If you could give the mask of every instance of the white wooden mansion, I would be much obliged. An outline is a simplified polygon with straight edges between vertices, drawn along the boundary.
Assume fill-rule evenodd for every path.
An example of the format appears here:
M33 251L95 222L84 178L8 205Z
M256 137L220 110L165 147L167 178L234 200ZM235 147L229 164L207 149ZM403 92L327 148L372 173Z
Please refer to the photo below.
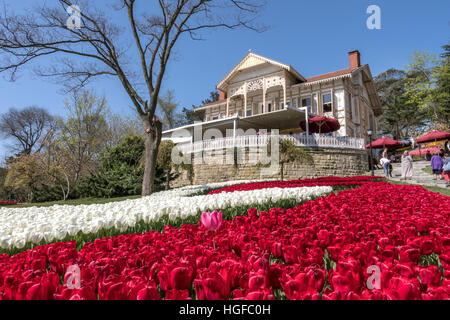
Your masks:
M205 111L204 122L170 130L163 132L163 138L176 140L177 132L182 130L191 132L190 138L181 139L184 152L210 149L207 141L199 141L193 137L195 127L201 125L202 132L211 127L220 130L224 136L227 129L267 129L270 134L270 129L279 129L281 133L294 140L300 145L333 146L346 148L363 149L368 140L367 130L377 133L375 117L382 113L382 109L369 66L360 64L360 51L350 51L349 56L349 66L344 69L306 78L290 66L250 52L220 81L217 87L220 93L220 100L197 108ZM326 135L312 135L307 137L299 126L300 121L305 120L306 109L310 118L317 115L337 118L341 126L339 131ZM214 138L214 148L227 147L230 141L224 138L222 143ZM240 138L235 135L232 143L236 146L236 139L240 139L242 146L248 146L250 138Z

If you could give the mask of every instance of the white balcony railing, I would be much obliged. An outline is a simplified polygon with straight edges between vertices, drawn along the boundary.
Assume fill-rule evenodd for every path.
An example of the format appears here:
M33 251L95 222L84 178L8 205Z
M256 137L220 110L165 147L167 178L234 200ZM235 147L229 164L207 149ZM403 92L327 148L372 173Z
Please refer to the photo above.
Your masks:
M252 135L250 136L237 136L236 138L230 137L199 141L192 143L182 144L178 145L179 150L184 154L188 154L206 151L218 150L236 147L240 148L251 147L266 147L271 137L270 135ZM360 138L323 136L317 135L308 136L302 135L280 135L281 139L289 140L293 142L298 146L303 147L326 147L346 149L351 149L364 150L365 146L364 139Z

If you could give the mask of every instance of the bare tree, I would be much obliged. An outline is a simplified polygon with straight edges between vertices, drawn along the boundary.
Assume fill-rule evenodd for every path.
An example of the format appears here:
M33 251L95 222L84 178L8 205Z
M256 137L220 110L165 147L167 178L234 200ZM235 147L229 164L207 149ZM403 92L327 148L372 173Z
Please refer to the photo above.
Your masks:
M103 10L96 8L92 1L79 3L80 12L72 6L73 22L79 16L81 20L81 28L68 28L66 10L73 2L66 0L54 0L55 6L50 8L45 4L23 15L9 13L6 8L0 19L0 52L4 53L0 66L0 72L8 71L12 80L20 67L41 57L54 56L60 59L48 68L36 70L41 76L55 77L62 81L72 89L84 86L91 80L99 76L113 76L118 78L140 116L146 136L145 165L142 194L147 195L152 194L156 159L161 138L162 124L155 115L159 95L168 63L177 42L184 34L195 40L200 39L200 32L206 29L221 28L232 29L242 27L260 31L264 30L254 24L264 1L252 0L160 0L149 2L133 0L122 0L112 9L127 16L128 28L113 23L112 15L107 16ZM155 13L148 13L141 7L145 5ZM137 11L138 2L143 13L139 15ZM133 42L135 48L129 52ZM137 55L138 60L130 54ZM140 70L134 69L135 64Z
M173 90L168 90L165 94L158 99L158 104L160 108L160 112L162 116L163 129L167 130L172 129L182 122L182 114L176 112L177 110L178 104L175 100L175 94Z
M141 121L139 117L135 113L130 115L117 114L109 111L106 115L106 119L108 128L107 136L104 137L105 147L112 148L117 146L122 143L123 139L129 136L142 135L141 125Z
M45 110L35 106L34 106L19 110L12 108L0 117L0 134L7 138L12 138L17 142L13 147L14 151L21 155L29 155L33 152L39 152L41 149L47 136L51 132L53 121L53 117Z
M106 98L97 97L92 91L82 91L78 93L73 93L70 101L65 101L65 107L68 112L67 119L57 118L57 139L60 146L67 151L74 182L94 171L98 163L98 159L100 152L105 148L105 137L109 132L105 113L107 109L107 103Z

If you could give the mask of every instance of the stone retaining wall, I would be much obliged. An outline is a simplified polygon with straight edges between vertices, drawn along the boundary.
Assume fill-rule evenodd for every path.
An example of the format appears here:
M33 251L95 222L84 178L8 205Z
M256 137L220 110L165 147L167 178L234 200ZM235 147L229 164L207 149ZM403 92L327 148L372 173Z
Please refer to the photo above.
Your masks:
M331 148L317 148L308 150L311 155L313 160L313 164L304 164L296 162L284 165L284 179L288 180L314 178L328 176L340 176L342 177L360 175L364 174L368 169L368 153L364 150L339 149ZM279 170L277 170L275 174L263 175L265 169L253 163L249 163L249 157L256 156L247 150L244 160L239 164L222 164L226 161L220 161L224 156L224 151L217 152L209 157L205 157L204 164L194 164L194 175L192 183L195 185L199 184L237 180L280 179ZM181 171L179 177L175 180L171 182L171 187L178 187L191 184L186 171ZM212 163L213 158L221 163Z

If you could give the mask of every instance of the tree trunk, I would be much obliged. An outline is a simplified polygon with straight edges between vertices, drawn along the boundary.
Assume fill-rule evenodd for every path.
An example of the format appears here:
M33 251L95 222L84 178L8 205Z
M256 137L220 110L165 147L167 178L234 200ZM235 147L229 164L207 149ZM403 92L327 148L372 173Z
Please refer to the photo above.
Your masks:
M159 146L161 141L162 131L162 123L157 119L149 119L147 115L142 115L141 118L142 119L145 132L145 151L144 174L142 186L142 196L146 196L151 195L154 191L154 183L156 168L156 162L158 151Z

